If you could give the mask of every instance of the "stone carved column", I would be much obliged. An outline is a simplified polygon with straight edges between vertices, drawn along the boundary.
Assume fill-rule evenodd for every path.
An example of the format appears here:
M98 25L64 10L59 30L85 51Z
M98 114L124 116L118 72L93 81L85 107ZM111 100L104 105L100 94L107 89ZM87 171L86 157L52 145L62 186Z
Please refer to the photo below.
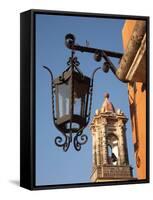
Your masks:
M100 156L101 158L100 151L100 145L99 134L99 130L97 126L96 128L95 138L96 148L96 158L97 164L99 167L101 163Z
M93 163L93 168L97 165L96 152L96 137L95 139L96 135L94 128L93 127L92 136L92 149Z
M108 164L108 156L107 141L107 134L106 136L107 132L107 121L108 120L104 119L102 121L101 135L101 139L102 143L101 142L102 152L102 164L104 165Z
M121 120L119 120L118 125L117 132L118 130L119 145L120 159L120 163L121 165L128 164L127 154L126 150L127 151L125 140L125 128L126 130L125 125L125 123Z

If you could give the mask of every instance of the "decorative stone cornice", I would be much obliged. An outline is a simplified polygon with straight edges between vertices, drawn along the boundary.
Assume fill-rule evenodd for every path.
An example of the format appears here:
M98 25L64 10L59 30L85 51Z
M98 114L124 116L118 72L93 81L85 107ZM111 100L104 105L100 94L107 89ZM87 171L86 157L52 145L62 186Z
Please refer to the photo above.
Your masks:
M145 45L146 41L145 41L144 37L146 33L146 21L143 21L139 20L137 21L130 39L126 50L120 62L119 68L118 68L116 73L120 80L131 80L132 82L132 76L128 76L130 75L127 73L131 73L128 71L133 69L130 68L134 66L132 64L136 58L137 53L140 51L142 55L143 50L144 51L145 53ZM141 78L139 81L143 82L144 80ZM140 58L138 59L137 57L138 61ZM142 51L141 48L143 49ZM144 42L143 40L144 38Z
M135 57L127 74L126 77L127 80L141 82L145 83L146 81L146 68L145 70L146 66L146 34L145 34L140 46L140 48L139 48Z

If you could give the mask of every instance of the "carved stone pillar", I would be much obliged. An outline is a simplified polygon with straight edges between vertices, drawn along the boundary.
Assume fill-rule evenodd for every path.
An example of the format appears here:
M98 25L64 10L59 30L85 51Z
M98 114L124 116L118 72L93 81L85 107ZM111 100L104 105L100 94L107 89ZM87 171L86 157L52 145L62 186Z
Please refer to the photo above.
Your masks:
M95 131L93 131L92 135L93 133L93 137L91 138L93 138L92 143L92 149L93 163L93 169L97 164L96 151L96 137L95 139L96 135Z
M100 144L99 131L97 126L96 128L95 138L96 142L96 155L97 165L100 166L101 162L101 155L100 148Z
M118 129L117 127L119 138L119 145L120 159L120 163L121 165L128 164L127 154L127 150L125 141L124 137L125 137L124 133L125 135L125 125L123 121L121 120L119 120L118 123Z
M107 120L105 119L103 119L102 123L101 134L102 138L101 136L102 145L101 143L102 147L102 163L103 165L107 165L108 163L108 154L107 150L108 152L107 145L107 135L106 137L107 131Z

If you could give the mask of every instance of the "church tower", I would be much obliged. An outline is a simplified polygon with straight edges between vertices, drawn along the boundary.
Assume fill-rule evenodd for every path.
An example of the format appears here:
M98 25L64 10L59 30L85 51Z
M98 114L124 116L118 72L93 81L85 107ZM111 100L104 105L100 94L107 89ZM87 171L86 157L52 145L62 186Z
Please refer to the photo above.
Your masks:
M113 105L109 100L109 95L107 92L104 97L104 101L100 110L96 110L96 113L94 117L90 126L92 137L92 142L93 166L91 178L91 181L94 182L126 180L132 179L132 169L129 165L127 146L126 137L126 123L128 120L124 113L119 109L116 111Z

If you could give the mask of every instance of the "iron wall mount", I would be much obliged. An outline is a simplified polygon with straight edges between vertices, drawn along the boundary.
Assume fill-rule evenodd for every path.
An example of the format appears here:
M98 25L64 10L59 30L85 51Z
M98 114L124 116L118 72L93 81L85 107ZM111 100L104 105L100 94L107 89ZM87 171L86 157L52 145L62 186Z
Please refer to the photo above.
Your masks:
M111 57L120 59L118 60L120 61L123 55L122 53L116 52L100 49L85 46L81 46L77 44L75 44L75 36L72 34L70 33L65 36L65 43L66 47L74 51L79 51L83 53L83 52L92 53L94 54L94 59L98 62L100 62L102 59L102 57L105 61L102 68L105 73L107 73L109 70L110 69L116 77L119 80L125 83L129 82L128 81L120 78L117 74L117 70L110 58Z

